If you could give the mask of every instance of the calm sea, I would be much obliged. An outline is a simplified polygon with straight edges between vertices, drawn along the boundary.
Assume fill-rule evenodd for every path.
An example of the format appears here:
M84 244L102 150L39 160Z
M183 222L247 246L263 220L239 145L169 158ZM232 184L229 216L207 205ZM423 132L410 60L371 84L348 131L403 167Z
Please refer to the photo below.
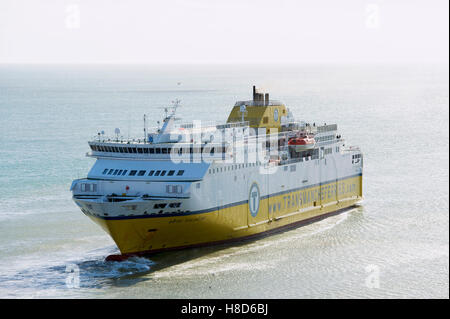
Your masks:
M449 298L449 97L448 66L342 65L285 65L281 66L209 65L123 65L2 65L0 69L0 297L13 298L73 297L180 298ZM347 144L360 145L365 155L364 186L364 202L353 210L317 223L262 239L237 245L205 248L162 254L150 259L136 258L123 262L105 262L104 257L118 251L111 239L82 213L72 201L69 189L72 179L85 177L94 160L84 156L88 149L87 141L102 130L111 135L117 126L125 136L143 136L142 114L148 114L151 127L162 117L164 108L177 98L181 100L179 114L185 120L224 121L236 100L250 99L253 84L269 91L272 98L284 101L297 118L318 123L336 123Z

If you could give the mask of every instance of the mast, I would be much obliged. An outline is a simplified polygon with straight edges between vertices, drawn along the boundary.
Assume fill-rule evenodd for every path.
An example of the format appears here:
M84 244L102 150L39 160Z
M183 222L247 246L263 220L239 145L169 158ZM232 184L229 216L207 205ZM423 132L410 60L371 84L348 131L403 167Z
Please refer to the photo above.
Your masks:
M147 136L146 121L146 116L144 113L143 117L144 125L144 144L146 144Z

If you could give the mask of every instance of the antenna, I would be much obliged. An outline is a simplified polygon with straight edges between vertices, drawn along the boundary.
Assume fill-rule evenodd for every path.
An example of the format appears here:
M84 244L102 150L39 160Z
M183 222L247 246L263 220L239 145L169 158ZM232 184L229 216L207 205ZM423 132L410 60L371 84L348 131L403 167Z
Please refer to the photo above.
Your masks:
M180 106L180 104L181 100L179 100L178 98L173 101L171 102L173 103L175 108L179 106Z
M143 115L144 127L144 143L146 143L147 137L146 121L146 114Z
M246 107L245 105L241 105L240 107L240 111L242 118L242 120L240 121L244 122L245 113L246 115L247 113Z
M171 106L163 107L159 107L163 109L164 109L165 114L163 123L164 122L165 122L168 117L172 117L175 115L177 108L181 106L180 104L181 100L177 99L176 99L172 101L171 100L172 104ZM171 112L169 116L169 113L169 109L171 109Z
M116 139L118 142L118 137L120 133L120 129L119 128L115 128Z
M173 106L172 104L172 115L175 115L177 108L181 106L180 104L181 100L179 100L178 98L173 101L172 102Z

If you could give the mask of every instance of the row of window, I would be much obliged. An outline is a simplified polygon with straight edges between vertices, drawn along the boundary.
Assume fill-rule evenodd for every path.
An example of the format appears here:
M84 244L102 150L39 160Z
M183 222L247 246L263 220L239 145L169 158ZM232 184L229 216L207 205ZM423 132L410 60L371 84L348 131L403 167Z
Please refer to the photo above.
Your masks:
M166 192L169 193L181 194L182 192L182 185L166 185Z
M213 169L209 169L209 173L211 174L233 170L250 167L258 166L262 165L259 162L258 163L254 163L240 164L232 165L225 167L217 168ZM290 168L291 173L296 171L296 165L291 165ZM284 169L286 171L288 170L288 166L285 166ZM199 187L201 185L198 185L198 189Z
M154 209L162 209L160 208L164 209L167 205L167 203L157 203L159 204L154 204ZM174 208L179 208L181 205L181 203L169 203L169 206L167 207Z
M82 192L97 192L97 184L83 183L82 182L80 188Z
M290 169L289 167L290 172L295 172L296 170L296 165L291 165L290 167L289 165ZM289 166L284 166L283 169L284 171L288 171L288 167Z
M361 154L354 154L356 155L352 155L352 164L358 164L361 160Z
M316 142L321 142L334 140L335 136L333 135L326 135L328 136L324 136L315 138Z
M108 152L126 153L139 154L170 154L172 150L172 147L152 147L120 146L111 146L89 145L93 151ZM189 154L198 153L204 153L206 147L192 147L188 148L176 147L173 151L174 153L183 154L191 153ZM207 147L207 149L212 156L215 153L226 153L226 147Z
M209 173L212 174L216 173L223 172L240 169L244 168L260 166L262 164L259 162L255 163L236 164L217 168L209 169Z
M179 171L171 170L150 170L147 175L148 176L167 176L177 176L181 176L183 175L185 171L183 170L177 170ZM119 176L123 176L127 175L128 170L114 169L105 168L103 172L101 173L104 175ZM145 176L147 172L146 170L130 170L128 174L128 176Z

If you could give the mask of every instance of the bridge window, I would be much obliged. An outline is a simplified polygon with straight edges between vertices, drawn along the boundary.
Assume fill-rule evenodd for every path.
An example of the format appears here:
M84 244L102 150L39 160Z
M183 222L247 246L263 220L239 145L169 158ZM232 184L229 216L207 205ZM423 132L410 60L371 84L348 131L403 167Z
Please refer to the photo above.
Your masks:
M125 176L127 172L127 170L124 170L122 174L122 176Z
M153 175L155 171L153 170L151 170L148 175L149 176L153 176Z
M110 169L108 173L108 175L111 175L113 173L114 169Z
M166 170L162 170L164 171L161 171L161 175L159 176L165 176L166 172Z
M155 176L160 176L161 171L159 170L158 169L155 173Z
M148 154L148 150L149 152L148 148L144 148L143 151L143 153Z
M184 170L180 170L177 172L177 176L182 176L184 174Z
M175 172L174 170L170 170L168 173L168 176L173 176Z
M108 171L107 167L106 170L105 168L102 174L106 174Z
M160 154L161 153L161 149L160 148L156 148L155 151L156 154Z
M135 176L137 172L137 170L131 170L129 174L129 176Z
M119 170L117 169L116 169L113 174L113 175L117 175L117 174Z
M143 152L142 148L137 148L138 153L142 154Z
M155 151L154 148L150 148L149 151L150 154L154 154Z
M182 186L180 185L167 185L166 188L166 192L169 193L182 193Z
M116 175L120 176L122 174L123 170L119 170L118 174Z
M138 174L138 176L144 176L146 172L145 170L140 170Z

